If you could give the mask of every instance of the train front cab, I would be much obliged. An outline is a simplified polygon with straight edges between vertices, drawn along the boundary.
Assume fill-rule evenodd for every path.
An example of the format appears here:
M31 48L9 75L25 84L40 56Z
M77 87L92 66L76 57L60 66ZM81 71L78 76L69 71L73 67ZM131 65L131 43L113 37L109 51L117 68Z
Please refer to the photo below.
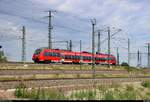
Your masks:
M32 59L35 63L39 63L41 58L40 58L42 50L41 48L37 49L36 49L32 57Z
M57 62L57 63L61 61L59 60L61 60L59 51L54 50L50 49L37 49L33 55L32 60L36 63L53 63Z

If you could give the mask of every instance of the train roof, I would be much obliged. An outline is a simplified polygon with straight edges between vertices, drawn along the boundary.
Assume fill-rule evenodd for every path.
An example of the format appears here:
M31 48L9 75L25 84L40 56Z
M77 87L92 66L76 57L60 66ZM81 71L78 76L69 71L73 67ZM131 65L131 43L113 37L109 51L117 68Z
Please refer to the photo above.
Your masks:
M42 47L37 49L41 49L48 50L57 51L61 51L68 52L72 52L70 50L62 49L50 49L47 47Z
M39 47L41 48L37 48L40 49L49 50L59 52L66 54L68 53L69 54L75 54L79 55L79 54L83 55L87 55L88 56L92 54L93 53L85 51L79 52L75 52L70 50L62 49L50 49L47 47ZM109 54L99 53L96 52L95 56L96 54L96 56L107 57L108 55ZM116 57L114 55L110 54L110 57Z

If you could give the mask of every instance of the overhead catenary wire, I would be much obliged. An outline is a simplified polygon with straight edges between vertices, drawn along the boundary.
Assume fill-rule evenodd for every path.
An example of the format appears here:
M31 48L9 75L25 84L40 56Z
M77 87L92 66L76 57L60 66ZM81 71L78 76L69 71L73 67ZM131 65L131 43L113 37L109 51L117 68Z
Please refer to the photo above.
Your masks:
M7 12L5 10L5 12L1 10L0 9L0 13L3 14L13 16L19 17L23 19L28 20L39 23L44 24L49 24L45 22L37 19L35 19L28 17L20 15L18 15L13 13ZM63 25L54 24L54 26L61 28L67 29L72 31L79 32L90 33L85 31L84 31L70 27L64 26L65 25L61 26Z
M28 8L28 5L32 5L31 10L32 8L32 14L34 11L33 10L33 6L34 4L34 9L37 10L37 9L41 11L42 10L41 7L40 8L38 4L36 4L30 0L25 0L28 2L21 2L23 1L19 2L18 1L20 0L17 0L14 2L13 3L18 6L23 5L20 7ZM77 15L73 13L69 13L62 11L59 10L59 14L58 15L60 14L60 16L55 16L57 17L61 17L63 13L63 15L68 15L67 18L69 16L70 17L77 20L82 22L90 24L89 23L89 21L90 19L80 17ZM16 11L18 10L16 9L15 9ZM45 9L46 9L46 8L45 7ZM65 18L66 20L66 17ZM90 25L89 24L89 26L90 26Z

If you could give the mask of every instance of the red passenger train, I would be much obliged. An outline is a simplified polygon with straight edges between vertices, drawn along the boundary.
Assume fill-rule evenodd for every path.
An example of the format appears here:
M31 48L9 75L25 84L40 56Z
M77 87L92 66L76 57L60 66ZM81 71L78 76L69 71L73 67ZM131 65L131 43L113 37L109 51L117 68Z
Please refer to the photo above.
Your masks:
M40 62L49 63L68 63L77 64L81 63L90 64L92 63L92 53L86 52L85 51L81 52L76 52L68 50L53 49L43 48L38 48L40 49L36 49L33 55L32 60L36 63L42 63ZM100 53L101 54L94 54L95 64L108 64L108 63L112 65L116 65L116 60L115 56L111 55L109 57L109 61L108 58L108 54L104 54Z

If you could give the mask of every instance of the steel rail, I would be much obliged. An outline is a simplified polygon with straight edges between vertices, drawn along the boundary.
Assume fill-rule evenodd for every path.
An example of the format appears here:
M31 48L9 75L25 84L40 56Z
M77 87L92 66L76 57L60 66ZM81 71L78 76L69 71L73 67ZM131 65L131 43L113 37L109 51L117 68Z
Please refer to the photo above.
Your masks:
M148 80L150 80L150 76L148 77L126 77L118 78L114 77L104 78L97 78L93 79L89 78L83 78L77 79L79 78L58 78L60 79L56 78L44 79L40 79L24 80L18 80L4 81L0 81L0 89L13 89L17 87L18 85L23 84L28 88L35 87L45 87L58 86L65 85L63 86L70 85L88 85L93 83L96 82L96 84L112 83L118 83L120 84L122 82L140 82Z

